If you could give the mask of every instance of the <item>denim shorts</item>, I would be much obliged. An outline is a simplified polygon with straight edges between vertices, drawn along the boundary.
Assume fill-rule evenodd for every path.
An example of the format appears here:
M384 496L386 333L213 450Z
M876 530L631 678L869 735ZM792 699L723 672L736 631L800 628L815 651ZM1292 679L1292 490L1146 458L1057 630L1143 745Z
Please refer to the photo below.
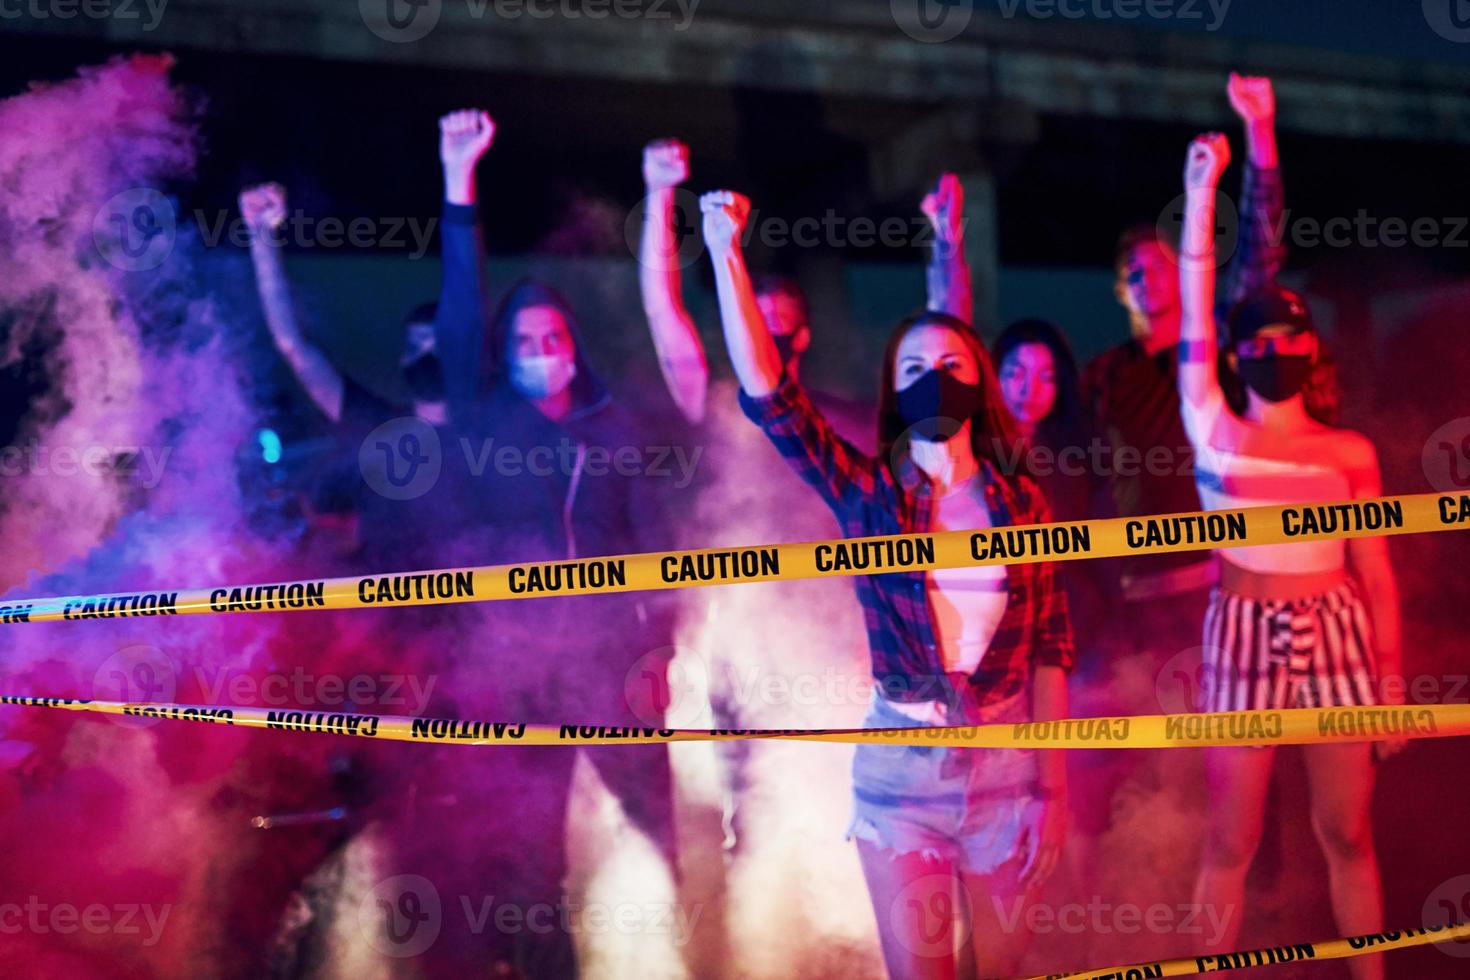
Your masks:
M919 852L931 857L952 859L960 870L975 874L991 874L1013 857L1038 772L1035 750L953 747L939 743L919 746L858 744L853 763L854 811L847 838L867 840L898 855ZM1028 698L1024 692L1001 703L967 711L952 724L1022 723L1031 720ZM903 714L875 691L863 727L936 727Z

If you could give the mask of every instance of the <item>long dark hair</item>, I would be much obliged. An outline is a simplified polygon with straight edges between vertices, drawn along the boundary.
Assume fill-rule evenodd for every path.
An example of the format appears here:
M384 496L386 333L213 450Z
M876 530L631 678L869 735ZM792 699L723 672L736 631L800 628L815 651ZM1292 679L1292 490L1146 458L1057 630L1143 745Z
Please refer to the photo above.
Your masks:
M501 386L508 387L514 320L518 312L529 307L542 306L554 308L561 314L569 330L573 344L577 373L572 382L572 404L579 408L601 404L609 397L606 389L586 358L578 320L570 302L551 285L534 279L522 279L512 285L491 317L484 341L481 371L482 391Z
M898 413L894 377L899 345L910 330L920 326L937 326L949 329L958 335L977 362L981 392L980 406L971 419L971 444L976 460L987 460L1003 473L1007 469L1006 462L1000 455L1003 449L1012 445L1016 440L1015 424L1002 399L993 363L982 341L969 324L949 314L930 311L908 317L899 323L890 336L883 355L879 383L877 448L879 455L891 468L908 455L910 425Z
M1054 323L1038 318L1027 318L1012 323L1002 332L993 344L993 357L998 370L1003 366L1006 358L1019 347L1026 344L1040 344L1051 352L1056 377L1057 395L1052 408L1037 426L1038 442L1053 449L1084 445L1089 433L1086 414L1081 401L1079 374L1076 361L1066 337Z

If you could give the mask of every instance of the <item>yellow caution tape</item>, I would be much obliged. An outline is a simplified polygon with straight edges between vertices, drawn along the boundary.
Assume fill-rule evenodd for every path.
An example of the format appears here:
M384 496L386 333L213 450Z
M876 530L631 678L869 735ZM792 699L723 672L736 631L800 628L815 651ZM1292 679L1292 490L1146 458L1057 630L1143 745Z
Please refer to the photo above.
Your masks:
M1151 962L1071 973L1036 976L1027 980L1141 980L1152 978L1184 976L1281 964L1356 957L1404 948L1470 939L1470 922L1385 932L1325 941Z
M591 745L768 738L826 742L919 745L942 741L959 747L1089 748L1291 744L1395 738L1425 738L1470 734L1470 705L1285 710L1122 717L974 726L856 730L685 730L591 726L562 726L235 707L137 703L0 695L0 704L48 707L152 719L159 718L284 731L313 732L435 744ZM1182 976L1287 963L1354 957L1407 947L1470 939L1470 923L1367 934L1361 936L1032 977L1028 980L1121 980Z
M978 748L1149 748L1301 744L1446 737L1470 734L1470 704L1295 709L1069 719L986 725L863 729L692 730L609 726L531 724L452 718L423 718L290 709L124 702L0 695L0 705L38 706L151 719L172 719L230 726L332 734L434 744L599 745L764 738L816 742L903 745L944 745Z
M14 600L0 607L0 623L103 619L122 617L422 605L669 589L749 582L764 582L1109 557L1453 530L1470 527L1470 494L1420 494L1341 501L959 531L865 537L723 549L702 549L595 557L569 561L456 568L288 582Z

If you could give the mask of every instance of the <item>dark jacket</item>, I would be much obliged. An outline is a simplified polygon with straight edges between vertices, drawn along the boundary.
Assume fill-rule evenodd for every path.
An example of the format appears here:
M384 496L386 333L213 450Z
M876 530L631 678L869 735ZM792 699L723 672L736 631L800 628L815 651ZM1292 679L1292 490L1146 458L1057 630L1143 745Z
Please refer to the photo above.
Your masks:
M542 283L526 279L512 286L487 323L475 298L484 296L479 283L483 264L478 227L458 212L451 221L448 205L442 232L446 297L452 297L447 311L443 299L436 325L451 415L469 435L477 476L478 520L498 530L494 552L486 561L547 561L646 550L658 520L645 474L649 460L630 418L614 404L609 391L586 357L575 311L561 293ZM572 333L576 373L571 385L573 408L564 419L550 420L511 386L505 362L516 312L535 305L558 308Z

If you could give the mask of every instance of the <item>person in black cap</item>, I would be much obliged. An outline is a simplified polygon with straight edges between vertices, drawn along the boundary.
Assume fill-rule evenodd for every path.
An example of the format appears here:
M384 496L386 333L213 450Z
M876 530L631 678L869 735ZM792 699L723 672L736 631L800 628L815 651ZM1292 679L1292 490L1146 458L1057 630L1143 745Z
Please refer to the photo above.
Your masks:
M1318 422L1308 414L1303 395L1321 344L1304 300L1290 291L1276 286L1238 303L1230 312L1227 359L1245 387L1245 411L1239 416L1229 408L1219 383L1215 333L1213 212L1218 179L1229 158L1229 144L1221 134L1205 134L1191 143L1185 168L1186 208L1180 263L1183 318L1178 382L1183 423L1196 455L1196 485L1206 510L1298 503L1297 516L1284 519L1285 531L1352 530L1370 521L1373 505L1350 502L1382 495L1377 451L1366 436ZM1212 592L1204 623L1203 710L1216 711L1375 705L1403 695L1379 681L1400 676L1400 615L1395 578L1385 537L1339 538L1221 549L1221 582ZM1403 749L1403 740L1312 745L1304 749L1314 828L1325 855L1336 924L1350 936L1382 928L1382 898L1369 816L1376 761ZM1205 766L1210 798L1208 831L1194 900L1206 908L1242 908L1245 880L1259 841L1275 749L1267 748L1207 748ZM1355 958L1349 966L1356 980L1382 978L1381 957ZM1234 949L1240 920L1234 916L1215 948Z

